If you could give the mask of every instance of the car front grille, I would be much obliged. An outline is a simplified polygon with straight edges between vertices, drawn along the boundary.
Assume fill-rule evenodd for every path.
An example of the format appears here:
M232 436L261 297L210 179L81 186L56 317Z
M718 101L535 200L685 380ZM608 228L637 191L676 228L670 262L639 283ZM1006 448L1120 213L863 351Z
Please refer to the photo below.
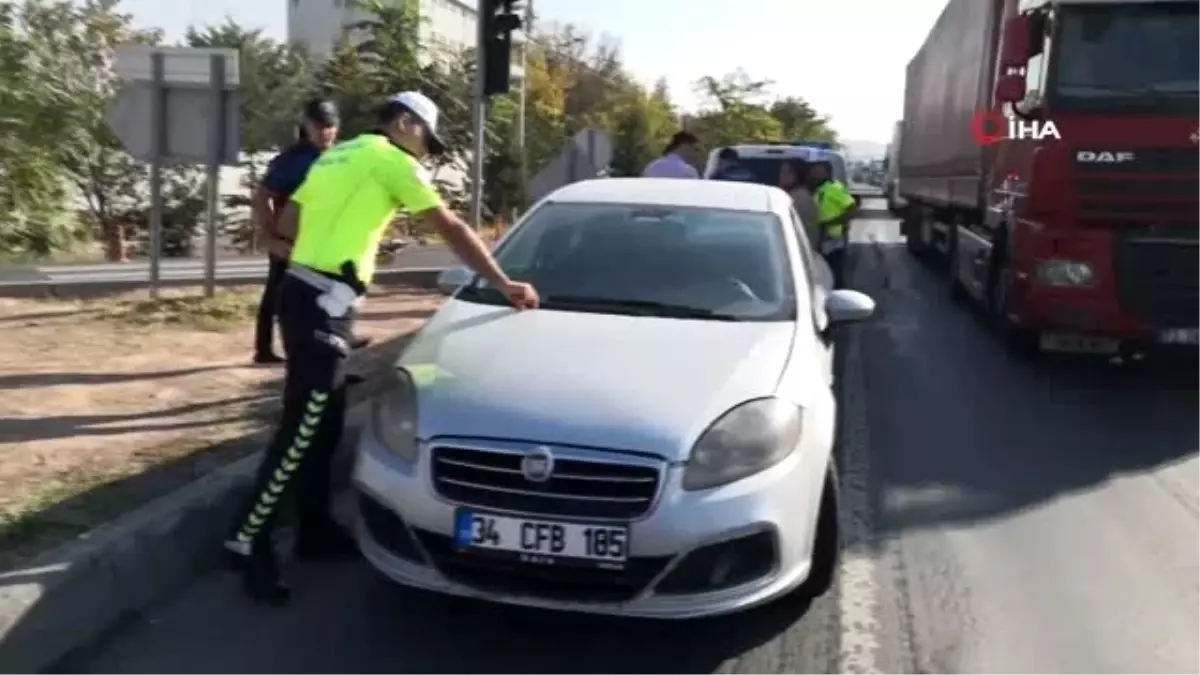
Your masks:
M1121 304L1124 310L1161 328L1193 328L1200 325L1200 258L1194 231L1186 234L1174 232L1167 233L1133 232L1124 234L1118 238L1114 261L1118 280L1118 290Z
M508 449L485 449L442 445L432 447L432 480L437 493L446 499L459 504L505 512L599 520L632 520L645 515L652 506L659 489L663 467L660 462L615 453L554 451L554 469L549 479L539 482L525 478L521 466L525 452Z

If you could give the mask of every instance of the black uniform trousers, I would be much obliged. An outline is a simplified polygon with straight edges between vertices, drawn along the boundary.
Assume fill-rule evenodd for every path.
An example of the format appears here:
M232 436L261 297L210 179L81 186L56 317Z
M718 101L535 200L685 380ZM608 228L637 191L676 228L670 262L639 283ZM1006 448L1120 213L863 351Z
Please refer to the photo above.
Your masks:
M255 334L255 353L259 356L264 356L273 352L274 323L278 313L279 299L279 288L285 276L289 261L270 255L269 260L268 273L259 306Z
M354 309L343 317L331 318L316 302L322 292L304 281L285 274L280 284L279 315L283 340L287 355L283 408L281 419L256 477L250 504L235 523L233 536L228 545L233 550L247 555L260 546L268 546L283 504L295 499L298 541L322 538L334 525L331 513L331 465L343 431L346 404L343 366L350 350Z
M834 289L840 289L845 288L845 266L846 248L842 247L831 251L824 254L824 257L831 270L834 280Z

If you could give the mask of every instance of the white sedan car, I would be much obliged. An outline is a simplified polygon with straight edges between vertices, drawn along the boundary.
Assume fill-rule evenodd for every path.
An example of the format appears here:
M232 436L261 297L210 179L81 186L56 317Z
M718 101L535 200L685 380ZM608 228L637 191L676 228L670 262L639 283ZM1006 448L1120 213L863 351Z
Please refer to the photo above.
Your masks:
M832 581L838 554L836 481L833 452L836 419L830 329L840 323L866 319L875 307L871 299L851 290L829 291L824 264L816 260L788 196L777 188L748 183L638 178L595 180L565 186L536 205L497 246L496 258L509 275L536 284L544 307L516 312L490 284L461 269L444 272L439 285L450 298L399 357L389 389L376 400L355 459L359 543L369 563L400 584L451 594L531 606L621 615L679 619L736 612L790 593L821 594Z

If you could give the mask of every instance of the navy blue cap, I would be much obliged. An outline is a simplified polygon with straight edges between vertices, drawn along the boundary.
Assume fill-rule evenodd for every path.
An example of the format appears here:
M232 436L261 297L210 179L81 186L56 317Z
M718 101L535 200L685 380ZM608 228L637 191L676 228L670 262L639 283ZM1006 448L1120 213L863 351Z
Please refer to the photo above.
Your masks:
M338 126L340 123L340 114L337 106L333 101L319 99L310 101L305 105L303 113L303 118L308 121L324 126Z

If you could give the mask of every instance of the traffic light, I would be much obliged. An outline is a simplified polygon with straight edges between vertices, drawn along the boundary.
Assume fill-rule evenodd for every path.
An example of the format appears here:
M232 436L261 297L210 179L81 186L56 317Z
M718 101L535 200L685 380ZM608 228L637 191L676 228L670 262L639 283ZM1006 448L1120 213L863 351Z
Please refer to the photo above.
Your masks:
M484 41L482 48L480 67L484 68L484 97L507 93L510 89L512 44L512 33L522 27L521 4L518 0L481 0L480 19L483 23Z

